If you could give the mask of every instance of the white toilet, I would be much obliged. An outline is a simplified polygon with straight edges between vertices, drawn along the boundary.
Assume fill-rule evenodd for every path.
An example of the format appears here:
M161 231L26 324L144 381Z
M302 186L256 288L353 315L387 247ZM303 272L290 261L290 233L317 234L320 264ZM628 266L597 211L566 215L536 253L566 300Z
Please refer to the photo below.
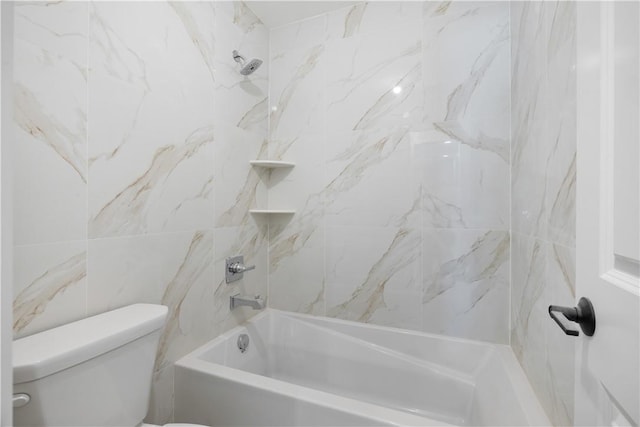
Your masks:
M96 426L147 427L142 422L147 413L155 354L167 313L166 306L148 304L135 304L16 340L13 345L14 403L14 426ZM168 424L168 426L195 426L192 424Z

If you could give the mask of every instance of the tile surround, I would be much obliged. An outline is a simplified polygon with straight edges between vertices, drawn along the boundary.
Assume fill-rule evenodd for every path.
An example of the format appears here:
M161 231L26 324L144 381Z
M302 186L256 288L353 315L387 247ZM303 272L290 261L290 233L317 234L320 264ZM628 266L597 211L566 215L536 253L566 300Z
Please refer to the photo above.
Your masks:
M508 231L435 229L423 232L423 262L424 286L422 299L423 309L423 329L428 332L484 340L504 344L509 344L508 328L509 286L509 259L510 243Z
M88 65L86 42L88 35L87 15L88 9L87 3L63 3L51 8L42 3L21 3L16 5L14 21L15 40L14 55L14 105L16 141L14 170L16 186L21 191L14 191L14 242L19 245L86 239L88 162L87 157L87 81Z
M16 337L26 336L39 331L86 317L87 279L87 253L85 241L68 241L55 243L23 246L15 246L14 251L14 280L16 284L14 288L13 317L13 329Z
M202 14L201 5L212 9L212 4L193 4L193 10L164 3L92 3L90 16L89 59L89 163L89 212L89 237L94 238L212 228L212 192L205 187L212 185L214 108L213 81L208 59L210 55L196 37L213 39L214 35L201 32L191 15ZM163 43L156 43L144 34L162 34Z
M326 237L326 247L327 315L344 319L414 329L419 329L421 324L420 314L421 280L421 229L387 227L383 228L359 227L329 227Z
M294 170L269 188L269 202L301 210L270 239L269 281L272 306L386 325L441 332L504 343L508 343L509 253L509 101L509 5L497 2L473 3L370 2L362 3L271 30L270 133L269 151L278 157L306 165L305 171ZM424 301L434 284L428 275L464 253L464 246L453 251L443 234L447 229L454 235L482 236L487 233L501 242L496 259L474 250L473 239L468 244L468 264L493 272L482 278L462 278L455 289L470 304L447 313L448 297ZM323 149L309 149L309 140L316 141Z
M61 2L46 7L32 3L16 4L15 91L16 130L15 255L15 335L22 336L114 307L140 301L168 304L171 317L159 351L149 421L161 424L172 420L173 360L254 314L249 310L228 312L228 296L235 291L266 294L271 307L503 343L510 342L551 419L559 426L573 422L573 360L560 356L572 350L545 316L548 303L573 304L575 283L575 5L568 2L372 2L359 4L268 31L242 2L135 3ZM243 252L258 268L233 289L220 280L225 257ZM266 60L250 79L239 75L230 51ZM295 169L266 172L248 166L253 157L296 161ZM297 214L269 220L246 213L249 207L296 208Z
M576 4L571 2L516 2L511 5L512 39L512 178L511 187L512 249L511 344L545 410L555 425L573 425L574 345L548 317L547 308L550 304L575 306L575 231L576 147L576 37Z
M240 75L230 53L234 48L249 56L268 59L268 31L242 2L61 2L49 4L25 3L16 5L15 92L17 146L15 190L15 336L22 336L137 301L168 305L169 318L159 347L148 422L163 424L172 420L173 361L254 313L244 310L230 314L227 307L229 293L241 290L251 294L267 292L266 283L253 274L233 289L222 280L224 258L243 252L266 277L267 259L267 229L257 225L245 210L266 201L266 188L247 161L266 149L268 60L250 79Z

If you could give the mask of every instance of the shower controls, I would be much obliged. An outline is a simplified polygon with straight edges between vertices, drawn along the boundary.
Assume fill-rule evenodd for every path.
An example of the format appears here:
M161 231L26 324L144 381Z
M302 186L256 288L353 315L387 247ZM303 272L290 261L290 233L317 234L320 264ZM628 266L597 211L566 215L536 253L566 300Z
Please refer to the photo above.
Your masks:
M583 332L587 336L593 336L596 325L594 309L592 304L589 299L582 297L576 307L566 307L551 305L548 308L549 315L559 326L566 335L579 336L579 331L566 328L554 312L562 313L566 319L579 324Z
M244 272L249 271L255 269L255 265L251 266L244 266L244 258L242 254L238 256L232 257L227 258L225 264L225 277L226 283L230 283L242 279Z

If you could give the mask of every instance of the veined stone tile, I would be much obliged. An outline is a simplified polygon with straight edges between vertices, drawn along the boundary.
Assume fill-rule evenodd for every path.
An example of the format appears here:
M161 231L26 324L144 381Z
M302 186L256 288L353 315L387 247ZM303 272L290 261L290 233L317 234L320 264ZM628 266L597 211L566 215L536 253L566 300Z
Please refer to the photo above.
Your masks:
M214 47L215 81L214 101L215 105L215 118L218 123L265 135L268 129L268 112L269 40L269 31L243 2L213 2L216 12L213 30L215 37ZM255 57L263 61L260 67L250 75L246 76L239 74L242 66L233 59L232 50L237 50L248 62Z
M14 276L13 331L16 338L32 334L86 317L87 277L87 250L85 241L74 241L50 244L20 246L14 247Z
M311 209L306 212L297 212L291 219L287 216L271 219L269 229L269 306L278 309L303 313L325 315L324 240L324 227L317 222L315 210Z
M420 172L420 177L423 219L423 226L427 228L485 228L509 230L509 180L510 172L508 164L502 158L487 151L475 149L438 131L412 133L413 156L416 167Z
M248 307L240 307L230 312L230 296L238 294L247 297L252 297L259 295L270 305L267 279L268 263L268 224L253 221L245 225L234 227L218 228L214 229L215 250L214 259L214 278L212 285L214 292L214 305L209 308L215 318L209 327L214 331L215 335L220 334L244 322L260 312ZM237 281L227 284L225 280L225 262L226 258L243 254L246 266L255 265L255 269L244 273L243 278Z
M420 202L420 172L422 165L412 145L412 136L405 128L397 129L369 131L349 131L327 135L325 146L325 182L326 220L328 226L410 227L419 228L421 219Z
M373 2L359 2L355 5L342 8L327 14L327 34L330 39L351 37L370 33L407 32L420 32L422 20L421 11L422 6L421 2L405 1L375 1Z
M13 105L16 141L14 167L14 240L17 245L85 239L87 235L87 48L87 3L62 2L53 4L37 3L16 3L14 25L15 32Z
M264 135L246 131L237 127L222 124L214 130L215 137L213 169L215 183L213 190L215 200L214 227L232 227L247 224L251 222L249 210L266 207L267 199L268 172L251 166L248 161L265 157L268 149L267 142Z
M326 65L326 48L322 43L308 48L291 50L270 58L270 68L269 135L272 140L292 138L305 134L323 133L325 124L325 95L324 84Z
M187 3L174 7L165 3L92 3L91 10L89 98L91 117L90 143L89 236L93 238L168 231L193 230L212 227L212 197L208 187L212 180L213 108L213 83L210 54L197 37L204 37L202 25L189 19L200 11L188 9L190 5L197 8L203 5ZM159 44L153 40L165 40Z
M509 342L508 318L509 296L509 270L510 240L508 231L482 230L443 230L423 229L423 323L422 327L424 331L505 344Z
M420 328L422 307L420 302L421 292L421 229L400 228L342 227L328 227L326 241L327 256L325 269L327 294L327 316L389 326L404 327L416 330Z
M385 33L375 33L344 39L338 39L327 43L327 108L327 128L329 132L397 127L411 127L421 121L423 100L421 52L422 44L419 32L403 32Z

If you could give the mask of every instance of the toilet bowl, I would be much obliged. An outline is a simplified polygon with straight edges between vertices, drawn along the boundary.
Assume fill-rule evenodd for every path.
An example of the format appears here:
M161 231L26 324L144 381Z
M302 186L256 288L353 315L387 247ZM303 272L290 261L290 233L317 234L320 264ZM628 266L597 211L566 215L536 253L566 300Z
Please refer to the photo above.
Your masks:
M156 427L142 422L147 413L156 350L167 313L167 307L153 304L135 304L78 321L13 341L14 404L14 426L90 426ZM164 427L193 427L193 424L168 424Z

